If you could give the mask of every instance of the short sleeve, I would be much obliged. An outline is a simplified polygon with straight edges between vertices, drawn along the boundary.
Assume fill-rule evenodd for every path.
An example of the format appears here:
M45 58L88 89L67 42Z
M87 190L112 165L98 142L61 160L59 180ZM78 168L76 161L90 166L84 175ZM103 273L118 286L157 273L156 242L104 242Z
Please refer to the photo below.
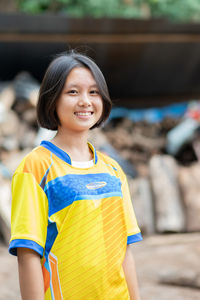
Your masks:
M15 173L13 177L12 184L12 198L11 221L11 238L9 246L9 252L14 255L17 255L17 247L29 248L35 251L42 257L43 255L46 240L48 219L48 203L46 195L34 177L33 173Z
M134 211L130 195L127 179L123 171L122 172L122 187L123 201L125 217L127 229L127 244L129 244L140 241L142 240L142 236L139 228L137 222Z

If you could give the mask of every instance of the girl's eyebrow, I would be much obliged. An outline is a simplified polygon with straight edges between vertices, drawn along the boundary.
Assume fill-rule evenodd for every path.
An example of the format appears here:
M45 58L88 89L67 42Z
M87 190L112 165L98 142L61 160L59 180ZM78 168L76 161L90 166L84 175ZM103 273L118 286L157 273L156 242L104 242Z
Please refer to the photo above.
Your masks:
M69 88L67 89L74 87L72 88L76 88L81 87L77 84L68 84L70 85L65 85L64 88ZM92 88L98 88L97 84L93 84L89 87Z
M68 84L70 85L65 85L64 88L69 88L73 87L78 88L79 86L75 84Z

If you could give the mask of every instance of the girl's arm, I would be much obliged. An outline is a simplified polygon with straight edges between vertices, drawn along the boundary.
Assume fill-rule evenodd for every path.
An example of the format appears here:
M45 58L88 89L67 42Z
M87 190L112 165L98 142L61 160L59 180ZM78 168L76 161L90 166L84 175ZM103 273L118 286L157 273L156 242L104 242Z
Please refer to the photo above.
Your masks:
M135 264L134 259L132 254L130 245L127 245L127 248L125 256L123 263L123 268L127 284L129 292L130 298L132 300L139 300L141 299L139 293L138 283L137 278Z
M30 249L24 248L17 248L18 262L19 278L22 300L44 300L44 284L42 270L40 260L40 256L34 251Z

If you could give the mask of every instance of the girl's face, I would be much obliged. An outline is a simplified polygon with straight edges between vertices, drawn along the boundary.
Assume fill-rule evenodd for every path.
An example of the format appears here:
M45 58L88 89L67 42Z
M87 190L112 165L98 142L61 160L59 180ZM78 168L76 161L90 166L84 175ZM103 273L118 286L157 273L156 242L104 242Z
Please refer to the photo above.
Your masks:
M57 103L57 114L61 124L58 128L58 131L62 129L68 130L74 132L88 131L93 125L97 123L101 116L103 111L103 101L98 89L96 82L90 70L86 68L82 67L77 67L72 69L67 78L63 89Z

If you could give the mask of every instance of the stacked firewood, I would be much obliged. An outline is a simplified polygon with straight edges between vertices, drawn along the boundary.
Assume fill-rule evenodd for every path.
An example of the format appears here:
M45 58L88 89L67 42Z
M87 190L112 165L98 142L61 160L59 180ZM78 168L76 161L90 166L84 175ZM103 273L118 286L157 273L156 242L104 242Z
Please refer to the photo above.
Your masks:
M16 150L23 149L28 147L32 147L34 140L37 126L36 121L35 105L37 100L37 96L39 88L39 84L27 73L23 72L18 75L12 82L7 82L3 84L0 84L0 139L1 142L0 145L1 155L6 151L11 152Z
M39 88L39 84L26 72L21 72L12 82L1 82L0 85L0 232L3 236L6 242L8 242L10 234L10 225L11 189L10 185L13 172L24 155L34 147L34 143L37 133L37 127L35 107Z

